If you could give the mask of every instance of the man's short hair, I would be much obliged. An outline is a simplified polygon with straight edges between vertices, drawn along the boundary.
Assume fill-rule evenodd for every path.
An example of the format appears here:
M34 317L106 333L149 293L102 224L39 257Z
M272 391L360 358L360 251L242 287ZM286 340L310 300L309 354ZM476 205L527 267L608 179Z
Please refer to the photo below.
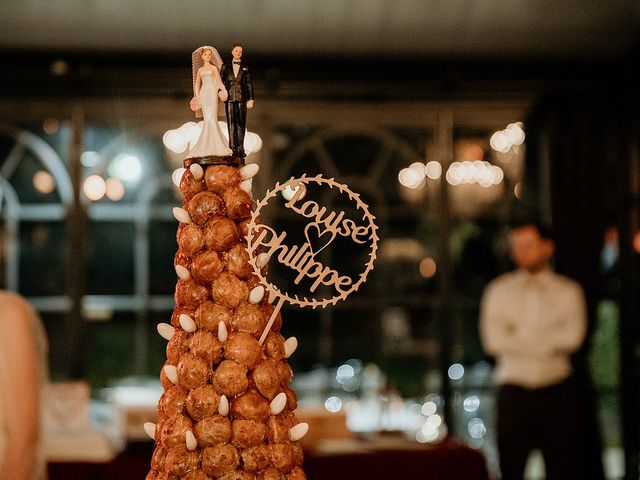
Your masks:
M518 219L510 222L509 228L511 231L522 228L527 227L531 227L536 229L540 235L540 237L546 240L555 240L555 236L553 228L551 225L538 219Z

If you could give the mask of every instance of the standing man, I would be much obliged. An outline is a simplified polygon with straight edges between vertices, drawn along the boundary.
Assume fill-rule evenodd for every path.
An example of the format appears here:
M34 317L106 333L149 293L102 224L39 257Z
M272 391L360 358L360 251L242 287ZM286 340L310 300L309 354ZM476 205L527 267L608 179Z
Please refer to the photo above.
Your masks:
M243 46L236 42L232 47L231 51L233 58L231 66L225 64L221 72L222 80L228 92L228 97L225 103L225 109L228 127L229 139L229 146L232 150L234 156L245 157L244 146L244 138L246 127L246 110L253 108L254 100L253 85L248 67L242 63L241 59L243 52Z
M497 407L497 434L502 480L522 480L528 457L532 450L539 448L544 456L547 480L569 480L578 479L580 456L579 445L579 404L581 400L579 385L573 375L570 355L579 349L584 339L586 330L586 308L583 291L577 283L552 271L549 262L554 252L554 241L548 230L536 223L526 223L513 228L510 233L510 250L517 270L503 275L492 281L485 289L481 303L480 334L486 354L496 357Z

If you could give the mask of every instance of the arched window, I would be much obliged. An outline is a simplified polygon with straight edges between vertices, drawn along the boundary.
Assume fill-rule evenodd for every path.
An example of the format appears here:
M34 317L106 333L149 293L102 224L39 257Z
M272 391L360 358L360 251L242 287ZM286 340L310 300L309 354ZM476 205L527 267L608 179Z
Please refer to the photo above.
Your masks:
M2 258L3 272L2 282L5 288L40 298L32 299L37 306L64 309L68 304L64 297L64 260L61 249L64 243L66 212L73 203L73 189L66 167L57 152L45 141L31 132L0 123L0 201L3 226Z

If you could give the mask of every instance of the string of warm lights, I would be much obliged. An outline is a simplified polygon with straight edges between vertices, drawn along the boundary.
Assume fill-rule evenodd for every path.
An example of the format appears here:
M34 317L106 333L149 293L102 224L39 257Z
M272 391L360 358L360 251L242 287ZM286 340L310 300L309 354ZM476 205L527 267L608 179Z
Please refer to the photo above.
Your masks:
M478 184L484 187L489 187L500 184L504 178L504 172L499 166L493 165L486 161L477 160L475 161L453 162L447 170L445 177L447 181L450 185L470 184ZM398 175L398 180L402 186L412 189L419 189L424 187L427 178L434 180L440 179L442 172L442 165L436 161L430 161L426 165L419 162L415 162L408 167L401 169Z
M504 180L504 172L502 168L483 160L479 159L474 161L457 161L450 164L445 173L445 178L448 183L453 186L465 184L477 184L486 188L498 185ZM412 190L418 190L424 188L428 179L439 180L443 172L443 167L440 162L431 160L425 164L421 162L414 162L408 167L401 169L398 174L398 179L401 185ZM500 154L515 153L525 140L525 135L522 122L516 122L508 125L505 129L494 132L489 141L491 148ZM479 158L483 158L481 148Z
M523 128L523 124L520 122L510 123L504 130L497 131L490 137L490 146L495 150L502 153L507 153L515 146L521 145L525 139L525 134Z

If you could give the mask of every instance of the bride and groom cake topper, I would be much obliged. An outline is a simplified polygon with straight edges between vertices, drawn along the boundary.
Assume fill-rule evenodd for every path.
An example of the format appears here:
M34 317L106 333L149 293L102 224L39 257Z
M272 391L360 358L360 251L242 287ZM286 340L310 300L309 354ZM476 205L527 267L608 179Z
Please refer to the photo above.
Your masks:
M244 146L247 110L252 108L254 103L253 85L249 69L242 61L243 47L239 42L231 46L232 64L225 64L217 50L210 46L201 46L192 53L193 83L194 95L190 102L190 108L203 118L202 130L195 144L190 150L187 160L209 163L236 163L232 160L226 161L215 157L239 157L242 161L246 155ZM225 137L218 122L218 110L219 102L223 102L227 121L228 141Z

